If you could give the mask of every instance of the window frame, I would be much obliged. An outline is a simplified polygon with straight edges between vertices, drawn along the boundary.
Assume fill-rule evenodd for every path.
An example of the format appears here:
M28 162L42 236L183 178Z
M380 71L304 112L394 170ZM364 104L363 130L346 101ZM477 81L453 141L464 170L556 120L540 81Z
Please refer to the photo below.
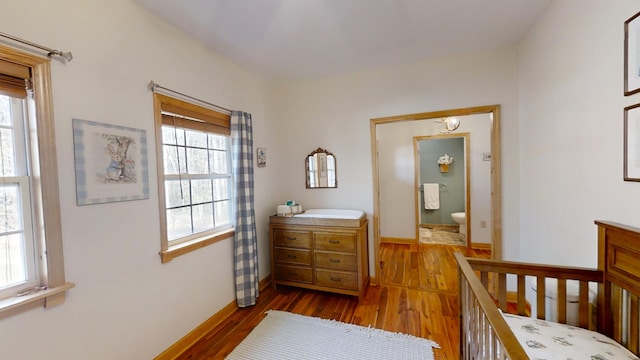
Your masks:
M0 295L3 299L10 298L21 291L31 288L43 286L40 282L40 263L37 259L40 252L37 246L37 242L33 234L33 216L31 200L31 188L29 176L25 175L23 176L5 176L2 182L4 186L11 185L15 186L19 199L19 206L20 222L19 227L15 230L0 231L0 236L11 235L19 235L23 237L24 246L23 251L25 267L26 279L20 280L20 284L14 284L0 290Z
M4 288L0 288L0 299L10 298L22 290L40 286L40 263L36 260L39 250L33 234L33 222L34 214L31 209L31 182L29 164L29 146L26 136L26 129L25 119L28 114L27 108L28 100L11 92L7 93L5 88L1 86L4 93L0 95L9 99L9 107L11 111L10 124L0 124L0 131L9 131L11 135L13 152L10 156L14 158L14 168L11 173L5 174L4 169L0 169L0 180L3 186L14 186L19 199L16 205L16 211L20 217L17 222L17 228L0 230L0 236L6 236L17 235L23 238L23 260L25 267L23 274L26 278Z
M34 102L28 106L32 116L28 116L28 124L30 140L29 159L32 163L31 187L34 239L39 250L37 256L41 258L38 266L40 287L45 288L33 291L23 296L0 300L0 318L16 314L38 306L48 308L65 302L66 292L76 285L66 281L65 277L58 177L52 90L50 59L23 52L0 44L0 59L30 68Z
M166 95L155 92L153 94L156 143L156 148L160 226L161 249L159 253L162 263L168 262L177 257L207 246L235 235L235 229L234 218L230 219L231 225L218 231L206 232L200 236L188 235L184 241L176 240L170 243L167 232L167 227L165 185L164 157L162 129L162 125L167 125L163 120L163 110L193 119L194 121L177 118L173 121L179 128L183 128L228 135L230 134L230 115L226 114ZM231 205L233 209L233 176L231 176L232 186L230 200L232 201ZM189 122L188 126L185 122Z

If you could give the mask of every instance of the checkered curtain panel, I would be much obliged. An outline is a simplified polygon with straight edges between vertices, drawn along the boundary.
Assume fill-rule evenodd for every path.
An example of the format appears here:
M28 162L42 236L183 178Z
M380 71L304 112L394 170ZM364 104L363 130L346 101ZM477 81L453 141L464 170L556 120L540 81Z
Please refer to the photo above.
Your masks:
M236 187L235 191L236 199L236 226L234 244L234 260L236 295L238 307L244 307L254 305L259 294L259 284L257 240L255 221L254 202L253 153L252 119L250 114L234 110L231 115L232 164Z

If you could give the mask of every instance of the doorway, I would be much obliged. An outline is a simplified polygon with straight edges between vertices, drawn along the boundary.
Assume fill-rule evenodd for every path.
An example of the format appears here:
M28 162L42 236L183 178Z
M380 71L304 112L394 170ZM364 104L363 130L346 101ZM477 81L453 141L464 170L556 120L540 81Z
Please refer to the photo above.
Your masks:
M500 105L489 105L476 107L392 116L381 118L373 118L370 122L372 153L373 193L373 253L376 275L380 268L380 246L383 235L380 230L396 227L402 231L410 231L402 236L415 243L418 218L416 214L417 192L413 148L411 142L413 137L425 134L424 125L434 128L430 134L437 135L442 127L442 119L446 117L460 117L462 125L458 131L466 133L465 126L478 123L479 117L487 122L487 139L483 149L478 152L471 150L470 157L486 159L482 165L489 168L487 179L483 180L481 189L476 190L475 179L470 179L469 190L474 189L473 193L487 197L482 200L473 199L474 206L482 206L487 219L475 217L473 224L467 221L467 226L474 229L474 239L478 238L478 230L486 230L488 239L487 249L491 249L491 258L502 259L500 142ZM385 147L384 138L391 135L408 139L408 145L390 149ZM394 162L392 167L381 167L390 157ZM470 130L472 140L471 149L478 138ZM393 132L387 135L386 128L394 128ZM477 170L470 169L473 174L481 174ZM377 279L372 278L372 284L377 284ZM389 185L388 180L392 177L394 182ZM397 214L405 214L410 211L409 216ZM388 221L391 214L392 221Z
M427 243L458 245L466 246L470 244L471 230L467 225L471 216L469 156L469 133L455 133L438 135L418 136L413 139L414 144L416 205L416 238L418 243ZM464 219L463 223L459 224L460 219Z

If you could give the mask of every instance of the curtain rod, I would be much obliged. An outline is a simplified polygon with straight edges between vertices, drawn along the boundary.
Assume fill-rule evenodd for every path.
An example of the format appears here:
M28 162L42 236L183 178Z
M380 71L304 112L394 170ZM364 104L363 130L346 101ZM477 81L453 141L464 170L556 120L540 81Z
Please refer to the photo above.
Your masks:
M151 80L148 86L148 87L150 91L154 91L159 88L179 95L196 101L216 108L228 112L229 114L232 112L231 110L221 106L202 100L185 94L179 92L162 86L158 84Z
M42 50L47 51L47 57L51 58L53 56L59 56L63 58L69 63L73 58L72 53L70 52L64 52L46 47L19 38L5 33L0 32L0 36L29 46L37 48Z

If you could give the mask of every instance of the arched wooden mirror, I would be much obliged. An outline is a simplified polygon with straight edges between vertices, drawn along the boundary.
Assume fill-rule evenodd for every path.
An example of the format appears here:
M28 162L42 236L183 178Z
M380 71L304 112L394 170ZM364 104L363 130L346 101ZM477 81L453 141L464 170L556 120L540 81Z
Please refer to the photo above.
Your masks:
M321 148L317 148L307 156L305 160L306 180L306 188L337 188L336 157L330 152Z

